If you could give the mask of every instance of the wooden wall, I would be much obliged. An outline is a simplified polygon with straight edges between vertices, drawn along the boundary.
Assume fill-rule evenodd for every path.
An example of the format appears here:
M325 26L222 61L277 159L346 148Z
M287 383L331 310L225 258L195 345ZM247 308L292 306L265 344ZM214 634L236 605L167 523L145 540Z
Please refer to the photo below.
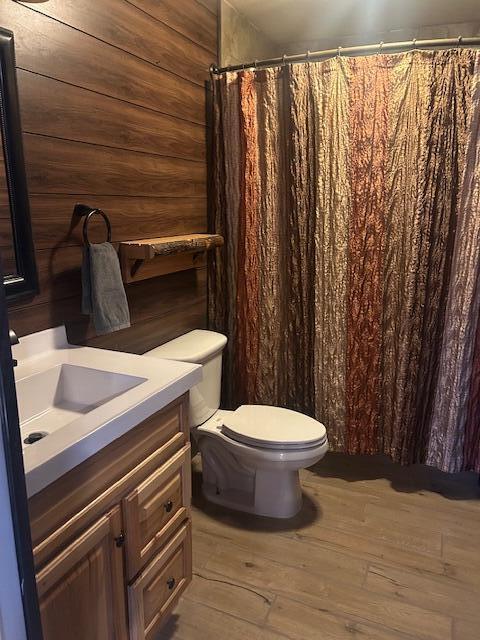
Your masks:
M24 300L9 309L10 325L21 335L65 323L71 341L140 353L190 329L206 325L206 270L189 271L140 282L127 287L133 327L99 338L80 310L81 224L72 218L73 205L78 201L106 210L112 221L113 241L206 231L206 142L205 83L210 63L217 60L217 17L215 0L48 0L34 3L0 0L0 26L14 31L22 122L34 237L41 290L34 299ZM104 237L101 223L91 224L93 241Z

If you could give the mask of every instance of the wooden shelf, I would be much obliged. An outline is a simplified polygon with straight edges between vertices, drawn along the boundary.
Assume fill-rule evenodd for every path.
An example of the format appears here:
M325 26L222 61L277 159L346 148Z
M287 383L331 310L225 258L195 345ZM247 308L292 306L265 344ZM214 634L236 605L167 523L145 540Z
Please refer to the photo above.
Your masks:
M187 235L162 237L120 242L120 259L123 281L128 283L184 270L206 266L206 252L223 245L224 241L222 236L214 234L189 234Z

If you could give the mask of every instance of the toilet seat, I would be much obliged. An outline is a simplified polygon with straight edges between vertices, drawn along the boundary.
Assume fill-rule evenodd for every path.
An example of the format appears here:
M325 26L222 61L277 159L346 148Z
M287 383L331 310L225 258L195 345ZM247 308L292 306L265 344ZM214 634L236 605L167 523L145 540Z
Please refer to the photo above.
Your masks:
M240 443L266 449L277 449L288 450L303 449L320 446L327 440L326 430L323 424L308 416L288 409L263 405L243 405L235 411L229 414L223 419L222 433L228 437Z

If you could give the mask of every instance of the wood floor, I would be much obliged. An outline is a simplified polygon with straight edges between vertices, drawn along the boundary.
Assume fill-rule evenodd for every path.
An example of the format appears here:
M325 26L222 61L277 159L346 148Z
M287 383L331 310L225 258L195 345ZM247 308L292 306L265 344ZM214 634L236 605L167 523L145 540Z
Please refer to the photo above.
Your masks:
M381 457L350 457L331 454L316 466L302 473L305 498L302 512L294 520L281 522L238 514L206 504L200 496L198 460L194 460L194 580L158 640L342 640L346 639L399 640L480 640L480 498L477 475L469 474L450 476L422 467L402 468Z

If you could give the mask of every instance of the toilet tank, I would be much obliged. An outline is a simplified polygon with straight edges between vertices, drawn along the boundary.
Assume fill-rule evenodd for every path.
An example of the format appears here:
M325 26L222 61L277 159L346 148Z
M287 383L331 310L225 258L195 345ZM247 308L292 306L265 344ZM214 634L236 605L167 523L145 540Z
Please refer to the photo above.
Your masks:
M203 377L201 382L190 390L190 427L198 426L210 418L218 409L220 405L221 378L222 368L222 353L227 341L226 336L215 332L197 329L192 331L162 345L144 354L145 356L201 364Z

